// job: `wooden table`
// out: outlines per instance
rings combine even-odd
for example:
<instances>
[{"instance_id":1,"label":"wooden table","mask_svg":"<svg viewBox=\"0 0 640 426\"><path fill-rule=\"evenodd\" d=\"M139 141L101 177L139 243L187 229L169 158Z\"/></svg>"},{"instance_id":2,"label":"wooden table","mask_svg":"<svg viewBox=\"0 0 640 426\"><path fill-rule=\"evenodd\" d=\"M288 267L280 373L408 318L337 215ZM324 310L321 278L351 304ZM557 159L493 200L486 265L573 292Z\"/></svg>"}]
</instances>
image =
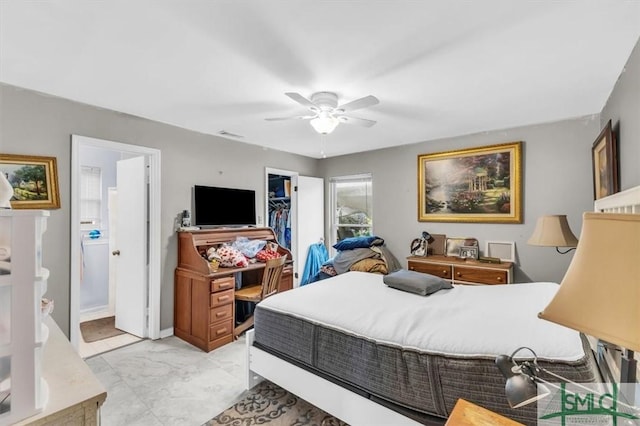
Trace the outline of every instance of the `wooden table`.
<instances>
[{"instance_id":1,"label":"wooden table","mask_svg":"<svg viewBox=\"0 0 640 426\"><path fill-rule=\"evenodd\" d=\"M446 426L525 426L520 423L507 418L503 416L469 402L459 398L450 416L447 421Z\"/></svg>"}]
</instances>

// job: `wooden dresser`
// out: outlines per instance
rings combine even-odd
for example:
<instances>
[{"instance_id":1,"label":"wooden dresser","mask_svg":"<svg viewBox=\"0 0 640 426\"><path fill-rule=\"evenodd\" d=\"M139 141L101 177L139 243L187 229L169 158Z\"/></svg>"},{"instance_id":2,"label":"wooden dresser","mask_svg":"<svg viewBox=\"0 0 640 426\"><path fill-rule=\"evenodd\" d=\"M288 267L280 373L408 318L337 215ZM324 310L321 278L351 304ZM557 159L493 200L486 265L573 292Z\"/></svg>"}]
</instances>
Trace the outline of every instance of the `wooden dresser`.
<instances>
[{"instance_id":1,"label":"wooden dresser","mask_svg":"<svg viewBox=\"0 0 640 426\"><path fill-rule=\"evenodd\" d=\"M15 425L50 425L63 425L94 426L99 425L99 410L107 396L106 390L85 362L79 356L66 337L51 317L47 317L44 321L50 332L49 338L44 346L42 368L42 375L48 384L49 392L49 398L42 412L15 423Z\"/></svg>"},{"instance_id":2,"label":"wooden dresser","mask_svg":"<svg viewBox=\"0 0 640 426\"><path fill-rule=\"evenodd\" d=\"M203 256L209 247L235 241L237 237L243 237L276 242L276 236L271 228L221 228L217 229L178 232L178 266L175 271L174 292L174 335L208 352L232 341L235 317L234 293L237 279L246 284L260 283L265 264L259 262L251 264L245 268L220 268L216 271L211 271L209 263ZM291 253L280 245L277 252L287 256L288 260L282 275L279 291L285 291L293 287L293 266Z\"/></svg>"},{"instance_id":3,"label":"wooden dresser","mask_svg":"<svg viewBox=\"0 0 640 426\"><path fill-rule=\"evenodd\" d=\"M503 262L499 264L485 263L453 257L436 255L427 257L417 256L411 256L407 258L409 270L431 274L449 280L455 284L486 284L490 285L501 284L508 284L512 283L513 275L513 263L509 262Z\"/></svg>"}]
</instances>

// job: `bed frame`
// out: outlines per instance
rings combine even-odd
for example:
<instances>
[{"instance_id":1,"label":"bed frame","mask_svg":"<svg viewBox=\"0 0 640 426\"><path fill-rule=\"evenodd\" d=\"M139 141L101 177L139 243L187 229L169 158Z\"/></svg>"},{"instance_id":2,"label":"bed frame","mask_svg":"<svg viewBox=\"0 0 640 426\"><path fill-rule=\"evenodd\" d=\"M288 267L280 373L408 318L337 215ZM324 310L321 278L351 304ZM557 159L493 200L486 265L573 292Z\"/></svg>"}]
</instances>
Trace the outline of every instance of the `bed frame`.
<instances>
[{"instance_id":1,"label":"bed frame","mask_svg":"<svg viewBox=\"0 0 640 426\"><path fill-rule=\"evenodd\" d=\"M254 329L248 331L246 335L247 355L247 390L260 383L263 379L267 379L319 408L352 425L417 425L421 424L396 412L348 390L332 382L320 377L253 346Z\"/></svg>"},{"instance_id":2,"label":"bed frame","mask_svg":"<svg viewBox=\"0 0 640 426\"><path fill-rule=\"evenodd\" d=\"M378 404L370 400L253 346L254 336L254 330L249 330L246 335L247 355L247 366L246 387L250 389L265 379L269 380L294 394L350 424L381 425L417 425L421 424L394 411ZM640 214L640 185L595 201L595 211L618 213L631 213Z\"/></svg>"},{"instance_id":3,"label":"bed frame","mask_svg":"<svg viewBox=\"0 0 640 426\"><path fill-rule=\"evenodd\" d=\"M599 212L617 213L636 214L640 214L640 186L636 186L628 189L597 200L594 203L594 211Z\"/></svg>"},{"instance_id":4,"label":"bed frame","mask_svg":"<svg viewBox=\"0 0 640 426\"><path fill-rule=\"evenodd\" d=\"M598 212L628 214L640 214L640 186L636 186L628 189L594 201L594 211ZM621 351L616 347L600 341L594 338L590 338L591 343L597 355L597 361L605 380L611 382L619 382L620 379ZM637 377L640 377L640 354L636 353L634 356L638 361L638 366Z\"/></svg>"}]
</instances>

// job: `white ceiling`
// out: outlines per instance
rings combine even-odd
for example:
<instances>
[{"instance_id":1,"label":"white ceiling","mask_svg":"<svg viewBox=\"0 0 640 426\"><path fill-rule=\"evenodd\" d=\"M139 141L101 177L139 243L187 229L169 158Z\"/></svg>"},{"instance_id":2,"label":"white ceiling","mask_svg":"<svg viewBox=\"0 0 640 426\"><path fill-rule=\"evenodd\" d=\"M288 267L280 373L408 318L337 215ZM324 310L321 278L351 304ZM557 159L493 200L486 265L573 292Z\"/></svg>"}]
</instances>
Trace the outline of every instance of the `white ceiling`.
<instances>
[{"instance_id":1,"label":"white ceiling","mask_svg":"<svg viewBox=\"0 0 640 426\"><path fill-rule=\"evenodd\" d=\"M231 139L312 157L331 156L522 125L560 120L596 113L600 113L640 34L640 1L606 0L560 1L487 0L483 1L440 0L436 1L202 0L18 1L0 0L0 81L14 85L215 135L224 130L244 137ZM304 114L308 111L283 94L296 91L306 97L317 91L336 91L341 104L370 94L379 98L381 104L351 113L355 116L378 121L371 129L342 123L332 134L322 137L313 131L307 120L264 121L268 117Z\"/></svg>"}]
</instances>

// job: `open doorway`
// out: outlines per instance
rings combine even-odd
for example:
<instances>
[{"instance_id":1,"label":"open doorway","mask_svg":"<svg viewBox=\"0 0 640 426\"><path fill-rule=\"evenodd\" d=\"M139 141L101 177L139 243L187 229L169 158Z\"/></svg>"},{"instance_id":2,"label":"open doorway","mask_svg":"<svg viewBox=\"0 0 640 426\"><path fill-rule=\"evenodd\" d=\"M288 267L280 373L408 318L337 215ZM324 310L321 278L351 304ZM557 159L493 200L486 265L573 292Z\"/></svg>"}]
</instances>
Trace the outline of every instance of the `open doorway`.
<instances>
[{"instance_id":1,"label":"open doorway","mask_svg":"<svg viewBox=\"0 0 640 426\"><path fill-rule=\"evenodd\" d=\"M142 338L159 338L160 280L160 152L155 149L72 135L72 183L70 340L81 356L86 357L137 341ZM93 188L94 197L89 194L91 183L99 188ZM93 340L88 346L85 340Z\"/></svg>"}]
</instances>

